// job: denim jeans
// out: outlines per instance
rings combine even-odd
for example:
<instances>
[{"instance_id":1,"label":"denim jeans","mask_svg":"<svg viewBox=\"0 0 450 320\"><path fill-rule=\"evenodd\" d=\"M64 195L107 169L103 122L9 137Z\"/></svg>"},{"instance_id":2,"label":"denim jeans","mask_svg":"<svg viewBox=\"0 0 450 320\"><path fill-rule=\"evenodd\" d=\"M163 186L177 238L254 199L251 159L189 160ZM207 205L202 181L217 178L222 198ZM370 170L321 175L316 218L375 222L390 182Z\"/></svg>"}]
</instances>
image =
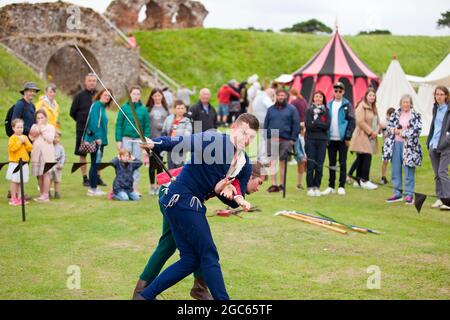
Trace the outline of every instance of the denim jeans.
<instances>
[{"instance_id":1,"label":"denim jeans","mask_svg":"<svg viewBox=\"0 0 450 320\"><path fill-rule=\"evenodd\" d=\"M402 165L404 164L403 153L404 143L402 142L395 141L393 152L391 169L392 175L392 180L394 191L395 196L400 197L404 193L407 196L414 196L415 180L415 167L410 167ZM405 189L403 193L403 177L402 178L403 171L403 167L405 172Z\"/></svg>"},{"instance_id":2,"label":"denim jeans","mask_svg":"<svg viewBox=\"0 0 450 320\"><path fill-rule=\"evenodd\" d=\"M104 146L98 146L96 152L90 154L91 156L91 164L89 172L89 178L90 186L92 189L96 189L98 185L98 174L99 176L98 169L98 164L102 162L103 152Z\"/></svg>"},{"instance_id":3,"label":"denim jeans","mask_svg":"<svg viewBox=\"0 0 450 320\"><path fill-rule=\"evenodd\" d=\"M118 192L113 195L114 200L121 201L139 201L140 199L139 195L135 192L128 192L123 190L119 190Z\"/></svg>"},{"instance_id":4,"label":"denim jeans","mask_svg":"<svg viewBox=\"0 0 450 320\"><path fill-rule=\"evenodd\" d=\"M122 143L122 147L130 151L135 159L141 160L142 158L142 149L140 148L140 144L137 142L132 142L137 139L135 139L126 137L123 137ZM133 174L134 184L135 190L140 178L140 173L138 168L137 170L135 170Z\"/></svg>"}]
</instances>

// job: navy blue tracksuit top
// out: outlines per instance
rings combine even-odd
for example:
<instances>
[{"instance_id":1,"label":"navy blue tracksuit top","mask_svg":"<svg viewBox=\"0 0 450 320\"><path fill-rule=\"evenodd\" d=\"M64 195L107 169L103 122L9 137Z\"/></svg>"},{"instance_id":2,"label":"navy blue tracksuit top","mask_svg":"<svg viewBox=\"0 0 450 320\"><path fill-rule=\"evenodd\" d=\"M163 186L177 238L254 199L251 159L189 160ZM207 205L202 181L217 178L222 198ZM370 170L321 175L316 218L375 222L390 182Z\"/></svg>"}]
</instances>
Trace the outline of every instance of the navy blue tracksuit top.
<instances>
[{"instance_id":1,"label":"navy blue tracksuit top","mask_svg":"<svg viewBox=\"0 0 450 320\"><path fill-rule=\"evenodd\" d=\"M225 178L228 171L235 152L235 148L230 139L229 135L224 134L213 131L209 131L188 136L178 137L161 137L153 140L157 143L162 142L161 144L156 144L154 150L156 152L176 150L181 147L186 152L191 152L191 158L185 165L182 170L175 183L171 184L169 189L186 187L194 197L195 196L203 202L214 193L214 188L219 181ZM252 166L247 155L245 153L246 164L236 178L240 181L242 196L246 194L247 185L251 175L252 170ZM180 191L181 193L185 191L185 189Z\"/></svg>"}]
</instances>

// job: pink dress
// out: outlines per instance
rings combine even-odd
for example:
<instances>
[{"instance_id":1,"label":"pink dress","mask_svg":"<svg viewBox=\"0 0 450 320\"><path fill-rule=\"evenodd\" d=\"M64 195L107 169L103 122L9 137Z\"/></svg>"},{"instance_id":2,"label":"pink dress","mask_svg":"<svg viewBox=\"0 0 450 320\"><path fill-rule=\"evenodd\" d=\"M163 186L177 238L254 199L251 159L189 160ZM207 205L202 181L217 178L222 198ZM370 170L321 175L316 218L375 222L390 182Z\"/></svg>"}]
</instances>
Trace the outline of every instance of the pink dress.
<instances>
[{"instance_id":1,"label":"pink dress","mask_svg":"<svg viewBox=\"0 0 450 320\"><path fill-rule=\"evenodd\" d=\"M33 149L31 153L32 174L35 176L39 176L43 175L45 163L55 162L55 151L53 141L55 137L56 130L53 126L49 124L41 126L41 128L35 123L30 130L30 138L33 142ZM34 137L32 134L33 131L37 131L40 133Z\"/></svg>"}]
</instances>

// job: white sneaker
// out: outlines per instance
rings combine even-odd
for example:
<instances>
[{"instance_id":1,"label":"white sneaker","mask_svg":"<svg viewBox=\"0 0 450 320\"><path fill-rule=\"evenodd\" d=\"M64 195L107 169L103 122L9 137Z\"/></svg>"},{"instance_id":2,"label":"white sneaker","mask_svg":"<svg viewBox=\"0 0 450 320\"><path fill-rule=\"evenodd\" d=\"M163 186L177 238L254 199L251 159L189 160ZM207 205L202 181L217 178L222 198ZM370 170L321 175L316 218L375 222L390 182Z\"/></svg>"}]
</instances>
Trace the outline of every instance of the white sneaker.
<instances>
[{"instance_id":1,"label":"white sneaker","mask_svg":"<svg viewBox=\"0 0 450 320\"><path fill-rule=\"evenodd\" d=\"M316 197L320 197L322 195L319 189L317 187L314 191Z\"/></svg>"},{"instance_id":2,"label":"white sneaker","mask_svg":"<svg viewBox=\"0 0 450 320\"><path fill-rule=\"evenodd\" d=\"M450 207L443 204L444 205L440 206L440 210L443 211L450 211Z\"/></svg>"},{"instance_id":3,"label":"white sneaker","mask_svg":"<svg viewBox=\"0 0 450 320\"><path fill-rule=\"evenodd\" d=\"M309 188L307 192L307 196L311 197L315 197L315 190L313 188Z\"/></svg>"},{"instance_id":4,"label":"white sneaker","mask_svg":"<svg viewBox=\"0 0 450 320\"><path fill-rule=\"evenodd\" d=\"M361 186L356 180L353 184L353 187L356 188L361 188Z\"/></svg>"},{"instance_id":5,"label":"white sneaker","mask_svg":"<svg viewBox=\"0 0 450 320\"><path fill-rule=\"evenodd\" d=\"M87 194L89 196L97 197L102 196L108 195L107 194L107 193L103 191L98 188L94 189L89 188Z\"/></svg>"},{"instance_id":6,"label":"white sneaker","mask_svg":"<svg viewBox=\"0 0 450 320\"><path fill-rule=\"evenodd\" d=\"M374 190L378 189L378 186L374 184L370 181L366 181L366 182L361 181L361 187L366 190Z\"/></svg>"},{"instance_id":7,"label":"white sneaker","mask_svg":"<svg viewBox=\"0 0 450 320\"><path fill-rule=\"evenodd\" d=\"M321 195L325 195L323 196L334 194L336 193L334 189L330 187L326 188L322 193L321 191Z\"/></svg>"},{"instance_id":8,"label":"white sneaker","mask_svg":"<svg viewBox=\"0 0 450 320\"><path fill-rule=\"evenodd\" d=\"M156 196L157 194L157 189L153 187L151 187L150 190L149 194L152 196Z\"/></svg>"},{"instance_id":9,"label":"white sneaker","mask_svg":"<svg viewBox=\"0 0 450 320\"><path fill-rule=\"evenodd\" d=\"M344 188L340 187L339 189L338 187L338 192L336 193L340 196L345 196L346 194L346 192Z\"/></svg>"},{"instance_id":10,"label":"white sneaker","mask_svg":"<svg viewBox=\"0 0 450 320\"><path fill-rule=\"evenodd\" d=\"M437 209L441 208L441 207L443 204L443 202L439 199L431 206L433 209Z\"/></svg>"}]
</instances>

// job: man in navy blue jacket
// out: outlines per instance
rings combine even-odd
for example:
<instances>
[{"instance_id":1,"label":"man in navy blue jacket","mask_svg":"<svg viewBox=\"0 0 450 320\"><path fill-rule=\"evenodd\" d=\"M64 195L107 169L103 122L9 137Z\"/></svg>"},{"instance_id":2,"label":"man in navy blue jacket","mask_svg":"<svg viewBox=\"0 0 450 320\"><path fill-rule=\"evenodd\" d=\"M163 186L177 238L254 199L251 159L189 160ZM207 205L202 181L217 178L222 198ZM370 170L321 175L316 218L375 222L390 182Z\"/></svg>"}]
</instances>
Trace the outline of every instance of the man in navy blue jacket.
<instances>
[{"instance_id":1,"label":"man in navy blue jacket","mask_svg":"<svg viewBox=\"0 0 450 320\"><path fill-rule=\"evenodd\" d=\"M273 159L272 153L278 145L279 149L280 172L280 186L277 185L277 174L272 175L272 185L268 190L268 192L278 192L283 190L284 186L281 184L284 180L284 167L289 159L292 148L299 137L300 129L300 117L297 109L293 106L287 103L287 92L280 88L276 93L276 104L268 109L265 119L264 126L267 135L268 147L267 145L268 155L271 159L271 165L274 166L275 159Z\"/></svg>"},{"instance_id":2,"label":"man in navy blue jacket","mask_svg":"<svg viewBox=\"0 0 450 320\"><path fill-rule=\"evenodd\" d=\"M160 200L165 209L164 213L169 220L174 239L180 252L180 260L173 264L160 274L140 295L144 298L150 300L155 299L157 295L180 281L184 278L200 268L212 295L215 300L229 300L225 286L219 262L219 256L206 217L206 208L204 203L208 197L214 194L216 185L224 179L237 178L240 182L242 195L246 195L246 188L252 172L252 167L249 159L244 150L256 136L259 128L259 122L252 114L242 114L232 126L230 135L223 134L211 131L183 137L160 137L147 145L157 152L162 151L172 151L178 148L191 153L191 159L183 168L176 181L171 183L165 196Z\"/></svg>"},{"instance_id":3,"label":"man in navy blue jacket","mask_svg":"<svg viewBox=\"0 0 450 320\"><path fill-rule=\"evenodd\" d=\"M23 96L23 98L17 101L14 107L12 116L11 121L19 118L24 121L24 135L28 135L33 124L34 124L35 106L32 101L36 95L40 90L33 82L27 82L24 86L20 92Z\"/></svg>"}]
</instances>

